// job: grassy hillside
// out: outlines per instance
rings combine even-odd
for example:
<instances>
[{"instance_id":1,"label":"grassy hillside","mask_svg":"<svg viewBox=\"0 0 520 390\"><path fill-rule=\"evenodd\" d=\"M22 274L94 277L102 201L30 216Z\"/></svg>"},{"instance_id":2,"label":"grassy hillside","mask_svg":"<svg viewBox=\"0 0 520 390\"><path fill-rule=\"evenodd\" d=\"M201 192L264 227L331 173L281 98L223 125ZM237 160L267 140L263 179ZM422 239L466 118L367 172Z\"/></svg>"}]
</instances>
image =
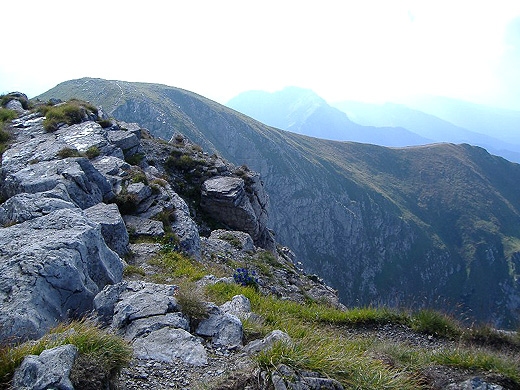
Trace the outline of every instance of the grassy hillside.
<instances>
[{"instance_id":1,"label":"grassy hillside","mask_svg":"<svg viewBox=\"0 0 520 390\"><path fill-rule=\"evenodd\" d=\"M439 144L420 147L388 148L365 144L321 140L272 128L191 92L161 85L89 79L64 82L40 97L41 99L78 97L102 106L104 111L122 120L138 122L156 135L168 139L176 132L182 133L211 153L217 153L238 165L244 164L261 173L271 200L270 220L278 241L292 248L309 271L317 273L338 289L343 302L348 305L385 303L418 307L434 306L502 327L514 327L518 323L520 295L516 281L520 268L520 194L514 189L520 178L520 166L489 154L483 149L466 145Z\"/></svg>"}]
</instances>

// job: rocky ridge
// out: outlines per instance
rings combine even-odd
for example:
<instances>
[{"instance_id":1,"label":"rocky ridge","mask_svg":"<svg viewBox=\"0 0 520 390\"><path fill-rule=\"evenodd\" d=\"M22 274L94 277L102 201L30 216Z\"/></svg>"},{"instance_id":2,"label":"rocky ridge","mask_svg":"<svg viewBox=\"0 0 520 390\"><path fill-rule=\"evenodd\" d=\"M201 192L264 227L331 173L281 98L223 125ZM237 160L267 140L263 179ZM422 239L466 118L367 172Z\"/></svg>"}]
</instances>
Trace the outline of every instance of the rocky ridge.
<instances>
[{"instance_id":1,"label":"rocky ridge","mask_svg":"<svg viewBox=\"0 0 520 390\"><path fill-rule=\"evenodd\" d=\"M259 275L257 281L260 291L300 301L314 297L341 308L336 292L315 277L309 277L296 267L294 256L288 248L278 248L267 225L268 199L258 175L245 167L237 168L215 155L210 156L179 134L169 143L158 142L137 125L109 120L86 106L79 124L60 123L54 131L44 130L44 115L21 108L8 129L12 137L11 145L2 156L0 191L3 201L0 205L0 337L3 344L39 338L59 322L88 315L127 339L133 346L135 359L123 378L129 388L169 388L179 386L185 388L229 373L230 367L252 365L249 357L286 334L276 333L259 342L243 346L242 320L253 315L246 297L240 296L221 306L207 303L208 317L195 322L184 313L176 297L178 286L124 278L123 268L143 265L147 273L154 273L145 262L164 248L182 253L203 264L212 262L232 270L234 264L262 259L270 263L269 276ZM14 376L13 388L45 388L52 385L65 389L73 388L68 376L77 353L68 347L50 350L39 357L28 357ZM149 382L153 375L140 375L143 366L153 372L180 364L180 373L204 367L205 379L191 373L181 380L170 378L168 383ZM200 281L200 286L210 283L234 283L233 278L217 278L209 274ZM311 382L336 384L313 373ZM55 365L68 367L55 375ZM263 382L266 387L271 379L264 373ZM48 375L34 377L35 372Z\"/></svg>"}]
</instances>

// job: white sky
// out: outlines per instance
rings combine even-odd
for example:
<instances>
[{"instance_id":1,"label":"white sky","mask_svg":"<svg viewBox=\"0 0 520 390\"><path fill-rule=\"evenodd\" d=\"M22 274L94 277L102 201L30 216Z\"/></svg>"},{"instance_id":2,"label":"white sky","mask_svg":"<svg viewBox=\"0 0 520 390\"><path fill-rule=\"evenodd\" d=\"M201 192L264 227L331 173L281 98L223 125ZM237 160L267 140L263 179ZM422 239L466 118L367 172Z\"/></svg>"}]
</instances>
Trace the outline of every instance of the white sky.
<instances>
[{"instance_id":1,"label":"white sky","mask_svg":"<svg viewBox=\"0 0 520 390\"><path fill-rule=\"evenodd\" d=\"M290 85L310 88L330 102L348 99L378 102L390 101L416 94L432 94L520 109L520 0L317 0L313 1L271 0L208 0L86 1L24 0L2 2L2 58L0 62L0 93L17 90L35 96L66 80L88 76L111 79L160 83L187 89L223 103L241 92L252 89L274 91Z\"/></svg>"}]
</instances>

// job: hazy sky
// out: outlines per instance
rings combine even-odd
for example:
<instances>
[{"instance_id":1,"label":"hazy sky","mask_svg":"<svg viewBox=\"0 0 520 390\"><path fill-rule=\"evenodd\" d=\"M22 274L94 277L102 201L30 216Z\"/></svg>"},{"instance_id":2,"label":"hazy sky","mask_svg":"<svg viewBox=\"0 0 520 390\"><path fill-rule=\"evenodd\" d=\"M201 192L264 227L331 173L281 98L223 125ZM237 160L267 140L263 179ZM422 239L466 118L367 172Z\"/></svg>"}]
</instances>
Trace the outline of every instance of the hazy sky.
<instances>
[{"instance_id":1,"label":"hazy sky","mask_svg":"<svg viewBox=\"0 0 520 390\"><path fill-rule=\"evenodd\" d=\"M240 92L252 89L274 91L290 85L312 89L330 102L347 99L381 102L416 94L440 95L520 109L520 0L345 0L341 1L241 0L137 1L91 0L84 2L40 0L2 2L3 49L0 64L0 93L19 90L32 97L66 80L88 76L111 79L160 83L187 89L223 103Z\"/></svg>"}]
</instances>

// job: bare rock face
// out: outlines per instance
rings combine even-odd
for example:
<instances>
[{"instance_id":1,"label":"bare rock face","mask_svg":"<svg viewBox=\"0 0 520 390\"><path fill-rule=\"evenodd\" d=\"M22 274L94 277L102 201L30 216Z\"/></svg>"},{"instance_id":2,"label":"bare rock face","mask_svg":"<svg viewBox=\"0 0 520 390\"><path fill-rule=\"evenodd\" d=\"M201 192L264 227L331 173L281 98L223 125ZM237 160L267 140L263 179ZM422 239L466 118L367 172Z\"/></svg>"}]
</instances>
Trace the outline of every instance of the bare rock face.
<instances>
[{"instance_id":1,"label":"bare rock face","mask_svg":"<svg viewBox=\"0 0 520 390\"><path fill-rule=\"evenodd\" d=\"M67 318L71 314L81 315L92 309L93 298L105 285L119 282L122 277L123 264L117 254L108 248L101 233L100 225L88 220L79 209L62 209L45 216L33 219L20 224L0 229L0 315L0 339L15 338L33 338L41 336L59 321Z\"/></svg>"},{"instance_id":2,"label":"bare rock face","mask_svg":"<svg viewBox=\"0 0 520 390\"><path fill-rule=\"evenodd\" d=\"M219 176L207 180L202 184L201 195L201 206L211 215L231 228L249 233L256 245L270 250L274 250L275 246L273 238L267 227L268 215L268 198L261 184L258 175L251 173L247 173L246 180L237 177Z\"/></svg>"}]
</instances>

